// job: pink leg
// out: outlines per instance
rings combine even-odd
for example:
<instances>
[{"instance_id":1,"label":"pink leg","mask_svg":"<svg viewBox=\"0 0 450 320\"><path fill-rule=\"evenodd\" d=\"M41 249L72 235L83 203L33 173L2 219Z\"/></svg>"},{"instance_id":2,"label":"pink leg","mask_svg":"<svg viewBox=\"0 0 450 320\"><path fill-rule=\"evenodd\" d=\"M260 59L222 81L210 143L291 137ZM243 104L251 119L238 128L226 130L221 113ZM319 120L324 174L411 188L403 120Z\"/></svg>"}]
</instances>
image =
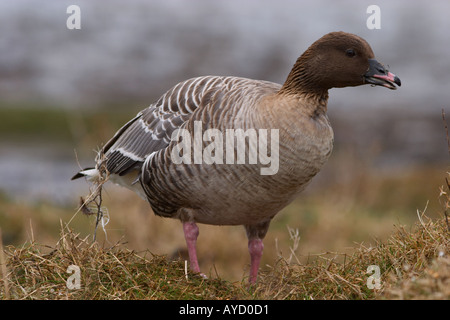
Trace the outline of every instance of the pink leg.
<instances>
[{"instance_id":1,"label":"pink leg","mask_svg":"<svg viewBox=\"0 0 450 320\"><path fill-rule=\"evenodd\" d=\"M263 240L255 238L257 239L252 239L248 241L248 247L251 259L250 274L249 280L250 284L255 284L257 279L258 271L263 251L264 246L262 241Z\"/></svg>"},{"instance_id":2,"label":"pink leg","mask_svg":"<svg viewBox=\"0 0 450 320\"><path fill-rule=\"evenodd\" d=\"M183 225L183 229L188 250L190 261L190 267L192 271L196 273L200 273L200 270L198 262L196 250L196 246L197 238L199 234L199 230L197 225L193 222L184 222Z\"/></svg>"}]
</instances>

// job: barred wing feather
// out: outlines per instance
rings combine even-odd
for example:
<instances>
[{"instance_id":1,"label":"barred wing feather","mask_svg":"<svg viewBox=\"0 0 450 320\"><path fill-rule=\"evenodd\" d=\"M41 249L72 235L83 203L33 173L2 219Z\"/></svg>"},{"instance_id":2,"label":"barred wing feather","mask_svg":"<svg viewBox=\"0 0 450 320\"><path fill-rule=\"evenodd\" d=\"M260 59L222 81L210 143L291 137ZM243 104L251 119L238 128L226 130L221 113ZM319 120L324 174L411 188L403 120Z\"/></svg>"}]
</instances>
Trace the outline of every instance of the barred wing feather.
<instances>
[{"instance_id":1,"label":"barred wing feather","mask_svg":"<svg viewBox=\"0 0 450 320\"><path fill-rule=\"evenodd\" d=\"M191 117L192 113L202 104L202 99L210 93L218 90L228 83L229 77L205 76L206 77L193 78L178 84L168 91L156 102L137 114L137 116L124 125L103 148L103 152L107 161L106 166L108 171L113 174L124 175L130 171L135 169L139 170L146 158L153 153L168 146L172 133Z\"/></svg>"}]
</instances>

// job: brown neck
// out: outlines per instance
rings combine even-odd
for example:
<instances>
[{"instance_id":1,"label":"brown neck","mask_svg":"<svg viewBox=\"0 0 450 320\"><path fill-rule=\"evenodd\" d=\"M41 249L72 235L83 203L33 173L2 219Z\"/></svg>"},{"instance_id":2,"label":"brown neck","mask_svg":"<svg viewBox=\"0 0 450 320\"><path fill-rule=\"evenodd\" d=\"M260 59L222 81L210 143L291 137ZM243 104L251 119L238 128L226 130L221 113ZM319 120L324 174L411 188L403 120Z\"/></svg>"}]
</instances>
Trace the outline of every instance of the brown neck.
<instances>
[{"instance_id":1,"label":"brown neck","mask_svg":"<svg viewBox=\"0 0 450 320\"><path fill-rule=\"evenodd\" d=\"M311 101L310 105L312 109L308 111L313 116L326 113L327 109L328 93L328 88L323 88L317 78L317 74L309 71L313 69L307 66L306 60L310 60L306 51L296 62L282 87L277 94L284 95L289 95L300 96L302 99Z\"/></svg>"},{"instance_id":2,"label":"brown neck","mask_svg":"<svg viewBox=\"0 0 450 320\"><path fill-rule=\"evenodd\" d=\"M280 91L282 93L305 93L322 95L321 94L329 89L328 87L324 86L320 78L321 75L314 71L318 68L320 69L320 62L317 57L313 55L311 48L309 48L306 52L299 57L293 67Z\"/></svg>"}]
</instances>

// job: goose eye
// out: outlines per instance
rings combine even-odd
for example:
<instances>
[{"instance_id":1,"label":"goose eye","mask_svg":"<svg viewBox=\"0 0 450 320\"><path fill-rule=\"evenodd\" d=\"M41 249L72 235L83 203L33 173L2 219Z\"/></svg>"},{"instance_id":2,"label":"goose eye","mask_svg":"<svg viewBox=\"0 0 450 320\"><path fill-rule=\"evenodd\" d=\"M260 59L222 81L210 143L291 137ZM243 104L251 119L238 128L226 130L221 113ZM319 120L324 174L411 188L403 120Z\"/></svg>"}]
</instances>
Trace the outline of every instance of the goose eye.
<instances>
[{"instance_id":1,"label":"goose eye","mask_svg":"<svg viewBox=\"0 0 450 320\"><path fill-rule=\"evenodd\" d=\"M346 55L349 57L353 57L357 54L356 53L353 49L347 49L346 51Z\"/></svg>"}]
</instances>

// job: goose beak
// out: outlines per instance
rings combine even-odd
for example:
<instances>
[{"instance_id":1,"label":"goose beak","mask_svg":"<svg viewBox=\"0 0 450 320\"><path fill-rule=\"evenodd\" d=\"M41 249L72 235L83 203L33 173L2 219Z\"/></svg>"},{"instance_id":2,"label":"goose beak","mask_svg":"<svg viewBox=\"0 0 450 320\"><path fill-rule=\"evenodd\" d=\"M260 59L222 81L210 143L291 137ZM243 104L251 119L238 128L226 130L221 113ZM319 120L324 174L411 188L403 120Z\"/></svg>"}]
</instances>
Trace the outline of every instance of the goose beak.
<instances>
[{"instance_id":1,"label":"goose beak","mask_svg":"<svg viewBox=\"0 0 450 320\"><path fill-rule=\"evenodd\" d=\"M395 85L401 86L401 82L399 78L394 74L385 69L385 67L375 59L369 59L369 68L367 72L363 75L364 82L369 84L383 86L392 90L396 90L397 88Z\"/></svg>"}]
</instances>

